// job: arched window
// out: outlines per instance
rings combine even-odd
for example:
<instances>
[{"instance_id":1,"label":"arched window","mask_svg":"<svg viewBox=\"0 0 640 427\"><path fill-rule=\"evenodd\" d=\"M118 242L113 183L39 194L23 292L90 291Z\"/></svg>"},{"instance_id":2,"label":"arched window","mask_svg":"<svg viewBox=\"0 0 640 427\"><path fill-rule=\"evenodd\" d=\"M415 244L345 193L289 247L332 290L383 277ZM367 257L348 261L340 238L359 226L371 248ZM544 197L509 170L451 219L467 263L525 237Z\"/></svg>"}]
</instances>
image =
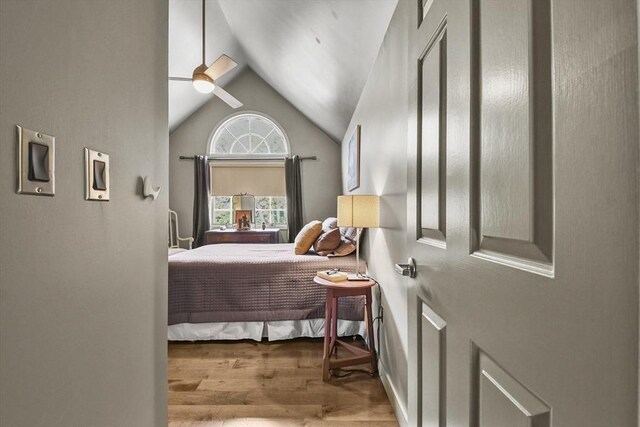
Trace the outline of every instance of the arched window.
<instances>
[{"instance_id":1,"label":"arched window","mask_svg":"<svg viewBox=\"0 0 640 427\"><path fill-rule=\"evenodd\" d=\"M217 127L210 141L209 148L210 155L217 157L231 156L236 157L252 157L285 156L289 154L289 145L285 133L274 121L267 117L256 113L243 113L229 118Z\"/></svg>"},{"instance_id":2,"label":"arched window","mask_svg":"<svg viewBox=\"0 0 640 427\"><path fill-rule=\"evenodd\" d=\"M234 224L234 212L231 200L234 194L247 193L255 195L255 216L252 221L258 229L264 223L268 226L286 226L287 220L283 162L279 160L256 162L252 160L287 157L289 153L289 144L285 133L275 121L263 115L255 113L242 113L231 117L222 122L212 133L209 143L209 156L220 161L211 162L211 222L212 226L227 225Z\"/></svg>"}]
</instances>

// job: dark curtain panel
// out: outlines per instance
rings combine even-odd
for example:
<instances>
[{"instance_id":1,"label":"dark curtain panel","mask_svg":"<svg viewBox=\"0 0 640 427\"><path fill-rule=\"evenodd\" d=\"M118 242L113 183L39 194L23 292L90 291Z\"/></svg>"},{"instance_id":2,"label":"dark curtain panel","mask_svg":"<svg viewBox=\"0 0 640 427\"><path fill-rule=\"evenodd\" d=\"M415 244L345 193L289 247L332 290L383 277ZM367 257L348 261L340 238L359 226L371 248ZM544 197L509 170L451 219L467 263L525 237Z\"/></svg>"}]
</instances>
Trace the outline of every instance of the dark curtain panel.
<instances>
[{"instance_id":1,"label":"dark curtain panel","mask_svg":"<svg viewBox=\"0 0 640 427\"><path fill-rule=\"evenodd\" d=\"M301 177L300 165L301 163L300 157L296 155L292 158L285 158L285 176L286 186L287 208L288 234L288 239L289 243L293 243L296 236L303 226L302 211L302 200Z\"/></svg>"},{"instance_id":2,"label":"dark curtain panel","mask_svg":"<svg viewBox=\"0 0 640 427\"><path fill-rule=\"evenodd\" d=\"M194 159L194 193L193 216L193 230L192 234L194 239L193 247L198 247L205 244L205 232L209 230L210 226L209 207L209 198L210 172L208 158L205 156L197 155Z\"/></svg>"}]
</instances>

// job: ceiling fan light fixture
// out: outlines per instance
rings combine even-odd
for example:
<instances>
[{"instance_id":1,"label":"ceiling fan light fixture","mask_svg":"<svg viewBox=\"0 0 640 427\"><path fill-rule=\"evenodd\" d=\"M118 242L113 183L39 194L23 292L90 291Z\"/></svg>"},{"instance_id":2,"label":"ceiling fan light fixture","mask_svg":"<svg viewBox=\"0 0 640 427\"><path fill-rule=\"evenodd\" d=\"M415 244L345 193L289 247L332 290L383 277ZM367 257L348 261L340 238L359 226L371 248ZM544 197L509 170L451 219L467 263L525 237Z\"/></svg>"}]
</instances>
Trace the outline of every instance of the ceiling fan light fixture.
<instances>
[{"instance_id":1,"label":"ceiling fan light fixture","mask_svg":"<svg viewBox=\"0 0 640 427\"><path fill-rule=\"evenodd\" d=\"M215 86L212 82L205 80L197 80L193 79L193 85L196 90L201 93L205 94L210 93L214 90Z\"/></svg>"},{"instance_id":2,"label":"ceiling fan light fixture","mask_svg":"<svg viewBox=\"0 0 640 427\"><path fill-rule=\"evenodd\" d=\"M195 69L192 76L192 82L194 87L198 92L203 93L210 93L214 90L215 86L213 79L204 73L207 67L204 63Z\"/></svg>"}]
</instances>

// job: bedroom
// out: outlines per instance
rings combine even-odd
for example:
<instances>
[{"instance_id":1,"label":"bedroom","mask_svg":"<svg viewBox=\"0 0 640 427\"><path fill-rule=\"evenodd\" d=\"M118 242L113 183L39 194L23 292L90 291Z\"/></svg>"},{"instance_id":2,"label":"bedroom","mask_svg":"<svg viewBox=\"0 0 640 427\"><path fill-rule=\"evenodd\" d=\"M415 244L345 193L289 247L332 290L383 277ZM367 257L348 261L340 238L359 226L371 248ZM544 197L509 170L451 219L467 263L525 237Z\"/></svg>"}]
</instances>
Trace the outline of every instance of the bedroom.
<instances>
[{"instance_id":1,"label":"bedroom","mask_svg":"<svg viewBox=\"0 0 640 427\"><path fill-rule=\"evenodd\" d=\"M207 0L209 64L224 53L240 63L235 74L220 82L223 89L244 104L240 111L272 119L289 141L281 156L317 157L302 162L303 223L336 216L339 195L378 195L380 227L366 229L360 248L369 273L380 283L373 293L384 309L377 341L379 379L357 374L325 383L337 387L347 382L355 391L379 383L388 408L399 425L458 425L509 426L524 422L560 426L637 425L638 410L638 51L637 0L590 1L365 1ZM10 426L160 426L168 423L168 311L167 210L177 211L181 237L192 234L194 163L179 156L207 155L216 129L236 111L215 100L186 108L182 124L171 131L169 77L189 77L200 61L199 1L188 1L193 20L179 70L171 64L172 1L0 0L0 192L2 248L0 259L0 424ZM18 125L55 138L55 196L47 197L17 192ZM110 201L85 201L85 146L110 156ZM277 341L287 353L312 354L313 370L322 362L322 338ZM360 186L349 186L349 143L360 125ZM280 348L266 342L229 342L250 358L269 358L261 349ZM283 195L271 194L263 209L278 229ZM401 276L394 266L415 258L417 276ZM341 425L318 414L287 423ZM142 177L161 190L155 200L143 196ZM374 48L349 51L351 37ZM221 219L232 215L228 200L220 200ZM205 413L196 423L217 422ZM321 369L312 384L323 384ZM301 343L320 347L294 350ZM365 71L348 68L356 61Z\"/></svg>"},{"instance_id":2,"label":"bedroom","mask_svg":"<svg viewBox=\"0 0 640 427\"><path fill-rule=\"evenodd\" d=\"M336 202L342 193L341 142L349 124L341 111L354 109L378 51L395 6L393 1L321 3L217 2L169 2L169 76L190 76L201 62L215 70L217 60L239 64L215 80L234 99L230 105L214 95L200 95L189 81L169 80L169 207L176 212L182 236L194 236L193 246L206 246L169 256L169 423L189 422L210 416L215 421L225 420L225 415L211 416L215 412L233 412L232 420L250 422L286 423L364 421L393 425L394 414L380 381L360 372L336 383L336 377L352 370L331 370L333 383L323 384L323 341L325 321L325 289L312 281L317 271L338 268L346 272L354 272L354 244L325 220L337 217ZM366 336L362 301L340 300L336 336ZM303 225L315 220L325 222L322 233L327 252L337 251L345 256L319 256L318 234L310 229L312 248L304 248L295 255L291 244ZM248 212L251 231L237 231L237 211ZM203 5L205 9L205 60L201 58ZM194 194L194 180L209 185L204 195ZM230 366L215 370L218 358L229 359ZM223 341L245 340L237 348ZM286 364L305 366L298 370L281 367ZM192 156L207 155L200 165ZM191 372L198 367L203 376L196 378ZM286 40L294 37L300 42L292 46ZM202 372L208 357L212 368ZM209 172L207 177L198 176L196 170ZM360 382L362 392L350 390ZM287 358L288 352L305 356ZM272 45L268 55L259 54ZM332 51L326 46L343 46ZM333 84L330 91L321 86Z\"/></svg>"}]
</instances>

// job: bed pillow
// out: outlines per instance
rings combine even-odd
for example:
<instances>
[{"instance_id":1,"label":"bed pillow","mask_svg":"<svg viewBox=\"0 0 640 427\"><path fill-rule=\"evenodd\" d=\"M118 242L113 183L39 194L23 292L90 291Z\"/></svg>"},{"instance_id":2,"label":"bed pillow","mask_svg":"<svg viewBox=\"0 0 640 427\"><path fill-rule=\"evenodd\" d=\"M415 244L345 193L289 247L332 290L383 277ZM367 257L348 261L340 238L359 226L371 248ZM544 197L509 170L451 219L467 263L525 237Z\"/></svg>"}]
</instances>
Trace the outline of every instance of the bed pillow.
<instances>
[{"instance_id":1,"label":"bed pillow","mask_svg":"<svg viewBox=\"0 0 640 427\"><path fill-rule=\"evenodd\" d=\"M344 238L345 239L349 241L355 242L357 235L357 228L353 227L340 227L340 230L341 234Z\"/></svg>"},{"instance_id":2,"label":"bed pillow","mask_svg":"<svg viewBox=\"0 0 640 427\"><path fill-rule=\"evenodd\" d=\"M304 226L297 235L294 242L294 251L296 255L302 255L307 253L313 245L322 232L322 222L316 220L312 221Z\"/></svg>"},{"instance_id":3,"label":"bed pillow","mask_svg":"<svg viewBox=\"0 0 640 427\"><path fill-rule=\"evenodd\" d=\"M356 242L357 233L357 229L353 227L340 227L341 241L340 245L333 251L333 254L327 256L346 256L356 251L357 246L358 242Z\"/></svg>"},{"instance_id":4,"label":"bed pillow","mask_svg":"<svg viewBox=\"0 0 640 427\"><path fill-rule=\"evenodd\" d=\"M323 221L322 228L323 233L326 233L334 229L338 229L337 222L337 218L333 217L329 217Z\"/></svg>"},{"instance_id":5,"label":"bed pillow","mask_svg":"<svg viewBox=\"0 0 640 427\"><path fill-rule=\"evenodd\" d=\"M337 248L341 245L342 240L341 235L339 229L335 228L327 232L323 232L318 238L314 244L313 247L314 250L318 255L325 256L333 252Z\"/></svg>"},{"instance_id":6,"label":"bed pillow","mask_svg":"<svg viewBox=\"0 0 640 427\"><path fill-rule=\"evenodd\" d=\"M356 251L356 243L349 241L343 239L338 247L334 249L333 253L328 255L330 257L337 257L346 256Z\"/></svg>"}]
</instances>

